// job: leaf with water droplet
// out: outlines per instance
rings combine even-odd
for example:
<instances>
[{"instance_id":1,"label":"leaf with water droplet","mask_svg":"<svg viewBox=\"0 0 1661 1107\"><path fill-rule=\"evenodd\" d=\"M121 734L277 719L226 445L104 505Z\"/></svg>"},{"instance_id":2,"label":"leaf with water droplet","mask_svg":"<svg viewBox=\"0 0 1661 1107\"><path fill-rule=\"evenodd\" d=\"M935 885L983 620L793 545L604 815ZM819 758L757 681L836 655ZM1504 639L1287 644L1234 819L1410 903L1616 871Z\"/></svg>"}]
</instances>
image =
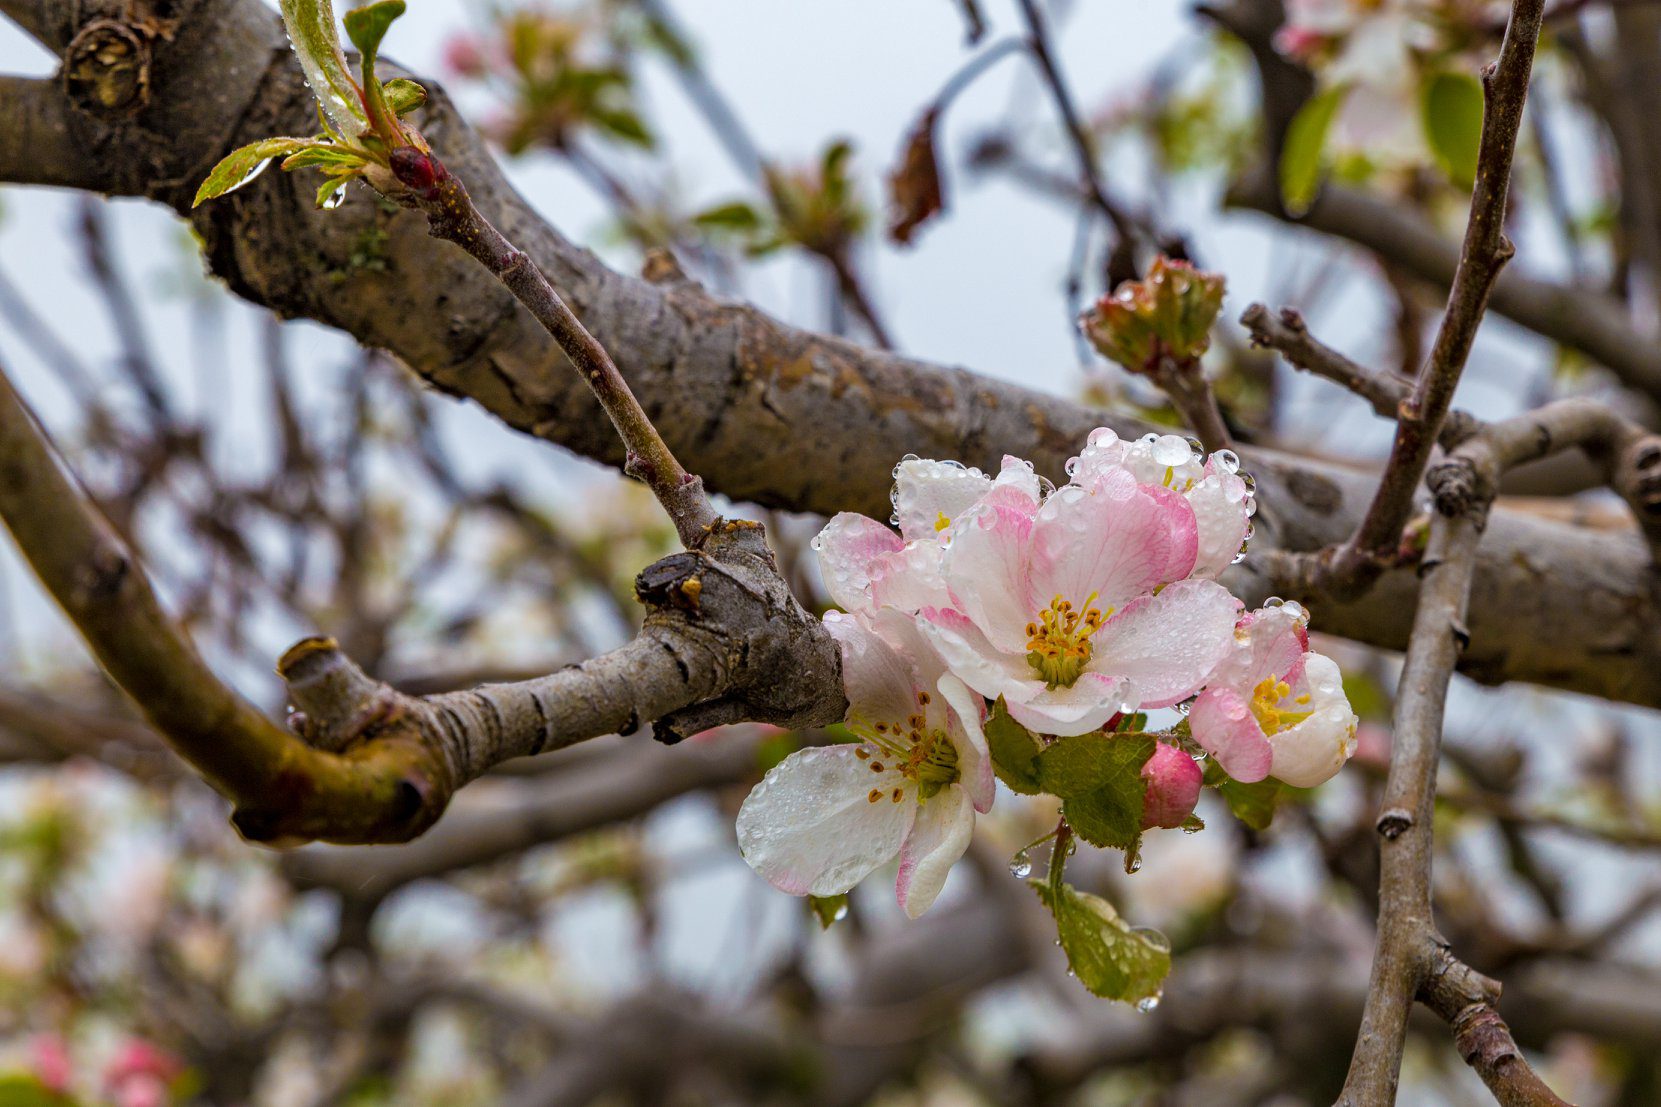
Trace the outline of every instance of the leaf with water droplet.
<instances>
[{"instance_id":1,"label":"leaf with water droplet","mask_svg":"<svg viewBox=\"0 0 1661 1107\"><path fill-rule=\"evenodd\" d=\"M1146 784L1140 773L1157 745L1151 734L1137 732L1108 735L1092 733L1057 740L1039 757L1039 780L1044 790L1063 798L1063 814L1081 839L1101 847L1134 850L1141 837Z\"/></svg>"},{"instance_id":2,"label":"leaf with water droplet","mask_svg":"<svg viewBox=\"0 0 1661 1107\"><path fill-rule=\"evenodd\" d=\"M329 0L279 0L283 19L290 42L298 57L314 95L338 132L354 138L365 130L365 123L356 88L339 41L333 8Z\"/></svg>"},{"instance_id":3,"label":"leaf with water droplet","mask_svg":"<svg viewBox=\"0 0 1661 1107\"><path fill-rule=\"evenodd\" d=\"M842 921L847 917L849 910L849 897L847 892L832 896L809 896L808 900L815 917L823 929L828 929L833 923Z\"/></svg>"},{"instance_id":4,"label":"leaf with water droplet","mask_svg":"<svg viewBox=\"0 0 1661 1107\"><path fill-rule=\"evenodd\" d=\"M203 182L196 195L193 206L234 191L255 179L274 158L287 156L307 148L320 145L316 140L290 137L275 137L249 144L234 151L219 162Z\"/></svg>"},{"instance_id":5,"label":"leaf with water droplet","mask_svg":"<svg viewBox=\"0 0 1661 1107\"><path fill-rule=\"evenodd\" d=\"M1059 940L1074 974L1092 993L1109 999L1134 1002L1159 995L1171 967L1170 945L1161 934L1144 928L1132 928L1105 899L1079 891L1065 883L1054 889L1048 883L1033 881L1033 888L1055 917Z\"/></svg>"}]
</instances>

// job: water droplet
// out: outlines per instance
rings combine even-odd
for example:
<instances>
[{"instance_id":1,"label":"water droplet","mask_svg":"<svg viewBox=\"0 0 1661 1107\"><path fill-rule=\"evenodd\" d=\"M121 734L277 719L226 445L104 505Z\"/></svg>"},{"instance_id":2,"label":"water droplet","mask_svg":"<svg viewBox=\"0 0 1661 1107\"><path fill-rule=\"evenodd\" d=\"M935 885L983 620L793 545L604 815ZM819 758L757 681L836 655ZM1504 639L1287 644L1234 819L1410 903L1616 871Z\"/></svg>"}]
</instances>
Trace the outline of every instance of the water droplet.
<instances>
[{"instance_id":1,"label":"water droplet","mask_svg":"<svg viewBox=\"0 0 1661 1107\"><path fill-rule=\"evenodd\" d=\"M1157 929L1150 927L1134 927L1130 934L1140 939L1151 947L1163 953L1169 953L1171 949L1171 944L1167 936ZM1156 1005L1159 997L1159 992L1153 998Z\"/></svg>"},{"instance_id":2,"label":"water droplet","mask_svg":"<svg viewBox=\"0 0 1661 1107\"><path fill-rule=\"evenodd\" d=\"M1225 449L1217 451L1212 458L1220 468L1230 473L1237 473L1240 463L1240 459L1233 451Z\"/></svg>"},{"instance_id":3,"label":"water droplet","mask_svg":"<svg viewBox=\"0 0 1661 1107\"><path fill-rule=\"evenodd\" d=\"M1174 705L1176 712L1181 716L1187 716L1191 709L1193 700L1185 700Z\"/></svg>"},{"instance_id":4,"label":"water droplet","mask_svg":"<svg viewBox=\"0 0 1661 1107\"><path fill-rule=\"evenodd\" d=\"M1197 438L1191 436L1184 439L1190 450L1191 456L1191 460L1202 460L1205 454L1203 443Z\"/></svg>"},{"instance_id":5,"label":"water droplet","mask_svg":"<svg viewBox=\"0 0 1661 1107\"><path fill-rule=\"evenodd\" d=\"M1139 855L1127 856L1125 867L1126 874L1133 875L1139 872L1143 865L1143 861Z\"/></svg>"},{"instance_id":6,"label":"water droplet","mask_svg":"<svg viewBox=\"0 0 1661 1107\"><path fill-rule=\"evenodd\" d=\"M248 185L264 173L275 159L270 157L260 161L247 172L242 178L229 188L220 195L226 195Z\"/></svg>"},{"instance_id":7,"label":"water droplet","mask_svg":"<svg viewBox=\"0 0 1661 1107\"><path fill-rule=\"evenodd\" d=\"M1255 492L1257 482L1251 473L1239 473L1238 476L1244 482L1248 495Z\"/></svg>"},{"instance_id":8,"label":"water droplet","mask_svg":"<svg viewBox=\"0 0 1661 1107\"><path fill-rule=\"evenodd\" d=\"M1023 848L1013 856L1009 863L1009 870L1012 876L1018 879L1026 879L1031 875L1033 868L1033 862L1027 850Z\"/></svg>"},{"instance_id":9,"label":"water droplet","mask_svg":"<svg viewBox=\"0 0 1661 1107\"><path fill-rule=\"evenodd\" d=\"M1265 599L1262 606L1265 608L1277 608L1283 606L1286 601L1282 598L1278 596L1271 596Z\"/></svg>"},{"instance_id":10,"label":"water droplet","mask_svg":"<svg viewBox=\"0 0 1661 1107\"><path fill-rule=\"evenodd\" d=\"M1076 475L1079 465L1080 460L1077 456L1068 459L1064 466L1064 471L1070 479Z\"/></svg>"},{"instance_id":11,"label":"water droplet","mask_svg":"<svg viewBox=\"0 0 1661 1107\"><path fill-rule=\"evenodd\" d=\"M1153 442L1150 452L1153 459L1159 465L1174 467L1191 461L1193 456L1188 442L1177 435L1160 436Z\"/></svg>"},{"instance_id":12,"label":"water droplet","mask_svg":"<svg viewBox=\"0 0 1661 1107\"><path fill-rule=\"evenodd\" d=\"M1287 601L1282 605L1285 612L1290 615L1300 624L1306 624L1310 618L1308 610L1296 601Z\"/></svg>"},{"instance_id":13,"label":"water droplet","mask_svg":"<svg viewBox=\"0 0 1661 1107\"><path fill-rule=\"evenodd\" d=\"M1161 997L1157 994L1150 996L1144 997L1135 1004L1137 1011L1143 1014L1148 1014L1154 1011L1158 1007Z\"/></svg>"},{"instance_id":14,"label":"water droplet","mask_svg":"<svg viewBox=\"0 0 1661 1107\"><path fill-rule=\"evenodd\" d=\"M848 903L844 899L835 909L832 915L832 922L841 922L847 918L849 911Z\"/></svg>"},{"instance_id":15,"label":"water droplet","mask_svg":"<svg viewBox=\"0 0 1661 1107\"><path fill-rule=\"evenodd\" d=\"M322 202L320 206L322 210L333 210L339 207L346 199L347 186L342 186L329 194Z\"/></svg>"},{"instance_id":16,"label":"water droplet","mask_svg":"<svg viewBox=\"0 0 1661 1107\"><path fill-rule=\"evenodd\" d=\"M1155 432L1150 432L1138 438L1138 443L1143 446L1150 447L1157 441L1160 436Z\"/></svg>"}]
</instances>

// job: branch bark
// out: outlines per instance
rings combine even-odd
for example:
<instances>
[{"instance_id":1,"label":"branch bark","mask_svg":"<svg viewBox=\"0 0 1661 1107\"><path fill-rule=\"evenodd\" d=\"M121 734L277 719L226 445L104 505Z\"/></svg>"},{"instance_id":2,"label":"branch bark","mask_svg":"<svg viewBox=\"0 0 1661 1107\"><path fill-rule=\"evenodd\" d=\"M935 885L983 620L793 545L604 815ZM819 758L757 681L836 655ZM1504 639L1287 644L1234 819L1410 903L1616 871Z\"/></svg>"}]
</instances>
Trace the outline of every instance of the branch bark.
<instances>
[{"instance_id":1,"label":"branch bark","mask_svg":"<svg viewBox=\"0 0 1661 1107\"><path fill-rule=\"evenodd\" d=\"M908 451L995 468L1004 452L1026 457L1055 479L1093 427L1107 425L1132 438L1152 428L1020 387L788 328L750 307L724 302L675 275L655 284L613 273L546 224L504 183L490 156L439 94L419 122L454 173L464 174L475 203L546 271L621 369L675 454L713 488L732 497L795 510L886 515L893 462ZM316 211L308 182L270 173L194 216L212 267L240 294L283 315L310 317L394 352L435 387L479 402L511 426L615 465L624 459L610 426L538 322L470 260L431 241L420 213L390 214L355 197L333 213ZM1483 681L1527 680L1644 704L1661 705L1661 613L1649 588L1650 563L1643 545L1499 510L1493 514L1472 595L1472 624L1483 632L1463 661L1467 672ZM200 0L171 43L157 44L148 107L121 126L89 121L96 160L76 186L153 197L184 211L207 168L240 142L315 125L311 102L273 16L254 0ZM1240 450L1265 506L1257 549L1316 550L1352 535L1372 486L1366 475L1265 450ZM1364 599L1319 608L1317 629L1388 648L1405 645L1417 584L1410 572L1388 572ZM1250 559L1227 582L1248 601L1284 593L1281 583ZM1602 317L1569 297L1553 308L1571 325ZM0 130L0 163L22 162L17 133ZM352 260L366 242L383 242L372 268ZM1622 321L1626 343L1653 359L1656 351ZM1494 293L1497 308L1516 274L1506 275ZM1311 217L1334 200L1329 188Z\"/></svg>"}]
</instances>

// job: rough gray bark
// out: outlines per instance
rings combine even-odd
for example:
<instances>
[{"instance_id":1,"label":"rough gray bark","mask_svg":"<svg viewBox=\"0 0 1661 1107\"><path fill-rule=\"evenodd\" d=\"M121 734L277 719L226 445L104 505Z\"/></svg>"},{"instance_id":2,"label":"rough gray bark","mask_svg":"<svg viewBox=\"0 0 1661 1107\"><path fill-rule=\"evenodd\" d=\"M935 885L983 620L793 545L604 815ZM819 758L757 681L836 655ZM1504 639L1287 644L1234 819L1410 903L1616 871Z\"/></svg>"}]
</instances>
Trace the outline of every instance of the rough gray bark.
<instances>
[{"instance_id":1,"label":"rough gray bark","mask_svg":"<svg viewBox=\"0 0 1661 1107\"><path fill-rule=\"evenodd\" d=\"M664 265L655 282L618 275L539 218L507 184L479 140L438 95L419 124L489 218L531 254L618 362L675 453L713 488L735 498L806 511L856 510L884 517L892 464L907 452L992 466L1005 451L1029 458L1054 477L1097 424L1135 435L1143 428L1052 396L786 327L752 308L721 301ZM536 321L461 251L431 240L419 213L390 211L361 192L333 213L314 209L311 181L273 173L195 214L212 269L241 294L284 315L318 319L395 353L433 386L478 402L511 426L615 465L623 456L607 421ZM0 128L0 175L154 198L184 213L197 183L221 154L259 136L312 130L314 111L274 16L254 0L202 0L184 11L172 41L156 39L147 103L116 123L75 112L77 140L57 150L66 163L43 164L20 146L17 132ZM1480 644L1462 660L1465 670L1483 681L1527 680L1650 705L1661 704L1661 646L1649 558L1637 537L1594 534L1500 510L1494 513L1473 589L1471 620ZM1267 451L1244 451L1265 505L1259 541L1303 551L1337 543L1351 535L1374 485L1370 476ZM1316 628L1392 649L1405 645L1417 581L1403 570L1386 576L1365 598L1318 608ZM73 37L68 6L7 0L4 9L58 50ZM1228 582L1250 601L1278 588L1247 566ZM1605 320L1546 285L1557 318ZM1650 345L1628 329L1619 348L1656 358ZM1495 308L1505 311L1508 276L1495 291ZM372 248L380 265L361 266L363 249Z\"/></svg>"}]
</instances>

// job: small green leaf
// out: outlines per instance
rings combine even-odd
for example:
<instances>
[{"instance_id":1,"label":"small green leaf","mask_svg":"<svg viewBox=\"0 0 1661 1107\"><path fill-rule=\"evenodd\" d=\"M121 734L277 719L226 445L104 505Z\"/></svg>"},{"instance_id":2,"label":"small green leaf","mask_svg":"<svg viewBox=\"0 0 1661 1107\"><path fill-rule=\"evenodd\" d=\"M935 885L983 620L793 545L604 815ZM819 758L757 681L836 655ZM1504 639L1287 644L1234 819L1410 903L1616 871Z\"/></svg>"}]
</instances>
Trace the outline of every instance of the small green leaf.
<instances>
[{"instance_id":1,"label":"small green leaf","mask_svg":"<svg viewBox=\"0 0 1661 1107\"><path fill-rule=\"evenodd\" d=\"M1093 733L1060 739L1042 752L1038 760L1039 778L1043 790L1063 798L1063 814L1080 838L1098 847L1134 850L1140 840L1146 789L1140 770L1154 752L1156 741L1150 733L1105 734Z\"/></svg>"},{"instance_id":2,"label":"small green leaf","mask_svg":"<svg viewBox=\"0 0 1661 1107\"><path fill-rule=\"evenodd\" d=\"M1433 154L1452 182L1460 188L1469 189L1473 186L1479 153L1484 109L1483 89L1477 78L1467 73L1444 71L1428 77L1422 88L1422 119L1426 138Z\"/></svg>"},{"instance_id":3,"label":"small green leaf","mask_svg":"<svg viewBox=\"0 0 1661 1107\"><path fill-rule=\"evenodd\" d=\"M1104 998L1132 1002L1158 996L1171 969L1170 945L1157 931L1130 927L1107 901L1063 883L1057 888L1037 880L1028 882L1055 917L1059 939L1074 974L1089 991Z\"/></svg>"},{"instance_id":4,"label":"small green leaf","mask_svg":"<svg viewBox=\"0 0 1661 1107\"><path fill-rule=\"evenodd\" d=\"M7 1107L74 1107L74 1100L51 1089L34 1076L20 1073L0 1075L0 1105Z\"/></svg>"},{"instance_id":5,"label":"small green leaf","mask_svg":"<svg viewBox=\"0 0 1661 1107\"><path fill-rule=\"evenodd\" d=\"M1288 128L1279 164L1279 178L1283 203L1292 214L1302 215L1314 200L1321 181L1324 151L1328 135L1348 89L1344 86L1338 86L1315 95L1300 108Z\"/></svg>"},{"instance_id":6,"label":"small green leaf","mask_svg":"<svg viewBox=\"0 0 1661 1107\"><path fill-rule=\"evenodd\" d=\"M363 111L338 38L333 8L329 0L279 0L285 28L315 96L339 133L356 137L364 128Z\"/></svg>"},{"instance_id":7,"label":"small green leaf","mask_svg":"<svg viewBox=\"0 0 1661 1107\"><path fill-rule=\"evenodd\" d=\"M634 111L624 108L605 108L597 106L590 110L590 119L599 128L614 137L644 148L652 148L654 140L646 125Z\"/></svg>"},{"instance_id":8,"label":"small green leaf","mask_svg":"<svg viewBox=\"0 0 1661 1107\"><path fill-rule=\"evenodd\" d=\"M196 207L206 201L226 194L249 182L264 163L276 158L321 145L314 140L288 137L276 137L249 144L234 151L219 162L202 183L192 205Z\"/></svg>"},{"instance_id":9,"label":"small green leaf","mask_svg":"<svg viewBox=\"0 0 1661 1107\"><path fill-rule=\"evenodd\" d=\"M345 28L350 39L363 57L363 67L366 72L372 71L382 41L392 23L406 12L405 0L378 0L373 3L348 11L344 17Z\"/></svg>"},{"instance_id":10,"label":"small green leaf","mask_svg":"<svg viewBox=\"0 0 1661 1107\"><path fill-rule=\"evenodd\" d=\"M330 206L328 202L334 194L349 183L350 177L346 176L336 176L327 179L317 192L316 203L319 208Z\"/></svg>"},{"instance_id":11,"label":"small green leaf","mask_svg":"<svg viewBox=\"0 0 1661 1107\"><path fill-rule=\"evenodd\" d=\"M1229 776L1213 759L1206 764L1203 783L1216 789L1239 821L1254 830L1262 831L1271 824L1277 803L1284 786L1280 781L1270 778L1251 783L1242 783Z\"/></svg>"},{"instance_id":12,"label":"small green leaf","mask_svg":"<svg viewBox=\"0 0 1661 1107\"><path fill-rule=\"evenodd\" d=\"M389 107L400 117L423 106L427 102L428 96L426 89L417 82L404 78L396 78L385 83L383 89Z\"/></svg>"},{"instance_id":13,"label":"small green leaf","mask_svg":"<svg viewBox=\"0 0 1661 1107\"><path fill-rule=\"evenodd\" d=\"M1036 736L1009 715L1004 700L1000 696L983 726L996 776L1015 792L1027 795L1039 794L1043 790L1039 781L1038 758L1043 748Z\"/></svg>"},{"instance_id":14,"label":"small green leaf","mask_svg":"<svg viewBox=\"0 0 1661 1107\"><path fill-rule=\"evenodd\" d=\"M709 209L693 217L694 224L702 228L741 233L760 229L763 220L754 208L744 202L733 202Z\"/></svg>"},{"instance_id":15,"label":"small green leaf","mask_svg":"<svg viewBox=\"0 0 1661 1107\"><path fill-rule=\"evenodd\" d=\"M809 902L813 912L822 929L828 929L832 924L846 918L848 911L849 897L847 893L827 897L809 896Z\"/></svg>"}]
</instances>

